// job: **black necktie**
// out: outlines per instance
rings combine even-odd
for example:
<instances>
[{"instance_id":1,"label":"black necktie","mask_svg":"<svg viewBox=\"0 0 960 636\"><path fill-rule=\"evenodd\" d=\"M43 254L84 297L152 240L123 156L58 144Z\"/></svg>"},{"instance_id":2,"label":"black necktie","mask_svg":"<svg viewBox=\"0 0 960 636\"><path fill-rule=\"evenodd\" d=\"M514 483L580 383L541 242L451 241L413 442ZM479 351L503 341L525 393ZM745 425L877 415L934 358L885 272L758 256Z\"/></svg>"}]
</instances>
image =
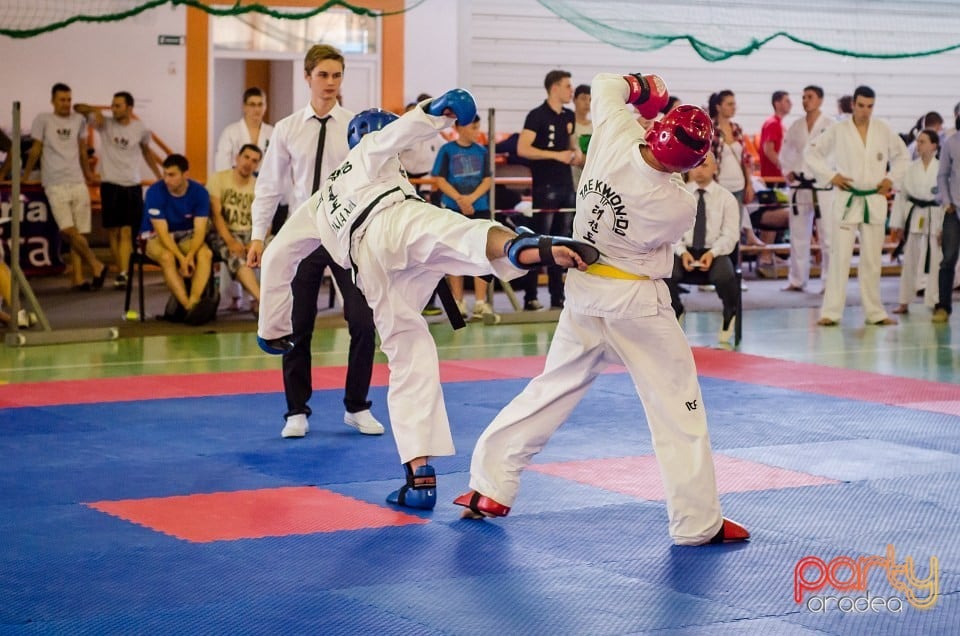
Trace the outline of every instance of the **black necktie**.
<instances>
[{"instance_id":1,"label":"black necktie","mask_svg":"<svg viewBox=\"0 0 960 636\"><path fill-rule=\"evenodd\" d=\"M702 250L705 248L706 230L706 208L704 195L706 191L702 188L697 190L698 195L697 210L693 234L693 241L692 248L695 250Z\"/></svg>"},{"instance_id":2,"label":"black necktie","mask_svg":"<svg viewBox=\"0 0 960 636\"><path fill-rule=\"evenodd\" d=\"M326 132L326 125L330 117L329 115L322 118L314 115L314 119L317 119L320 123L320 130L318 139L312 189L311 190L311 195L319 189L321 176L322 158L324 148Z\"/></svg>"}]
</instances>

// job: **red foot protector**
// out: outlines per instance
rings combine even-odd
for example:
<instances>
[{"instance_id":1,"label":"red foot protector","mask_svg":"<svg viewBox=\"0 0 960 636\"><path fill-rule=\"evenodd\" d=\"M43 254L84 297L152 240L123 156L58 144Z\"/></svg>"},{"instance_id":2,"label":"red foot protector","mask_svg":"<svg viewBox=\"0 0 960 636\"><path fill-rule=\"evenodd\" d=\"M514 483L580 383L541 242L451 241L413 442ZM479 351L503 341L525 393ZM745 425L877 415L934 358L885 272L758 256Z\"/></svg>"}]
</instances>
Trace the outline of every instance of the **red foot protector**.
<instances>
[{"instance_id":1,"label":"red foot protector","mask_svg":"<svg viewBox=\"0 0 960 636\"><path fill-rule=\"evenodd\" d=\"M171 536L191 542L207 542L319 533L428 523L428 520L314 487L283 487L277 488L153 498L95 502L86 504L91 508Z\"/></svg>"},{"instance_id":2,"label":"red foot protector","mask_svg":"<svg viewBox=\"0 0 960 636\"><path fill-rule=\"evenodd\" d=\"M463 512L464 517L474 518L493 517L504 517L509 514L510 508L499 503L494 500L475 491L472 490L461 495L454 500L455 504L469 509Z\"/></svg>"},{"instance_id":3,"label":"red foot protector","mask_svg":"<svg viewBox=\"0 0 960 636\"><path fill-rule=\"evenodd\" d=\"M715 536L710 540L709 544L731 543L747 541L750 537L750 533L740 524L730 519L724 518L721 528Z\"/></svg>"}]
</instances>

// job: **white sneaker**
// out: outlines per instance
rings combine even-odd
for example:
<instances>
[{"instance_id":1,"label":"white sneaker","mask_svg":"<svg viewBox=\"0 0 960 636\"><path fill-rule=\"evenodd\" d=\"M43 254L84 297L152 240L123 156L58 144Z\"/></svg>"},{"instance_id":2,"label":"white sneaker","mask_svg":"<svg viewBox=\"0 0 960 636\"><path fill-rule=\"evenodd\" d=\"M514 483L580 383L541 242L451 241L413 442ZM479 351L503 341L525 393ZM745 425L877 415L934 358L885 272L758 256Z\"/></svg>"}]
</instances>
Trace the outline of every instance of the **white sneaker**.
<instances>
[{"instance_id":1,"label":"white sneaker","mask_svg":"<svg viewBox=\"0 0 960 636\"><path fill-rule=\"evenodd\" d=\"M366 435L379 435L383 434L385 430L383 425L374 417L370 410L366 410L354 413L345 412L344 417L344 423L353 428Z\"/></svg>"},{"instance_id":2,"label":"white sneaker","mask_svg":"<svg viewBox=\"0 0 960 636\"><path fill-rule=\"evenodd\" d=\"M33 312L29 312L25 309L19 309L17 317L18 328L28 328L32 327L38 323L38 318L37 314Z\"/></svg>"},{"instance_id":3,"label":"white sneaker","mask_svg":"<svg viewBox=\"0 0 960 636\"><path fill-rule=\"evenodd\" d=\"M284 438L303 438L309 430L309 426L306 414L294 414L287 418L284 428L282 429L281 436Z\"/></svg>"},{"instance_id":4,"label":"white sneaker","mask_svg":"<svg viewBox=\"0 0 960 636\"><path fill-rule=\"evenodd\" d=\"M466 308L465 302L461 300L457 300L456 304L461 315L464 319L468 319L469 315Z\"/></svg>"},{"instance_id":5,"label":"white sneaker","mask_svg":"<svg viewBox=\"0 0 960 636\"><path fill-rule=\"evenodd\" d=\"M472 315L472 320L483 320L483 316L490 315L494 313L491 306L486 301L476 301L473 308Z\"/></svg>"},{"instance_id":6,"label":"white sneaker","mask_svg":"<svg viewBox=\"0 0 960 636\"><path fill-rule=\"evenodd\" d=\"M735 330L736 316L730 318L730 322L725 330L722 326L719 332L718 339L720 344L729 344L733 336Z\"/></svg>"}]
</instances>

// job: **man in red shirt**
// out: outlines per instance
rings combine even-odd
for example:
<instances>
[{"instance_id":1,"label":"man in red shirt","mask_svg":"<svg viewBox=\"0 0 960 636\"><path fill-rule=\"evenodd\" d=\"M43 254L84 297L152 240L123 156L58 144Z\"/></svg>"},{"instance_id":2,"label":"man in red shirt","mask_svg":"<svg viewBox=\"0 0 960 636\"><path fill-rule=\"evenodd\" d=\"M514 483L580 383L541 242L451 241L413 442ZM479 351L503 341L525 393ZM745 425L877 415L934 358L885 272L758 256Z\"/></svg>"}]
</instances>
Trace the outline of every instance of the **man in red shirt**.
<instances>
[{"instance_id":1,"label":"man in red shirt","mask_svg":"<svg viewBox=\"0 0 960 636\"><path fill-rule=\"evenodd\" d=\"M791 112L792 103L786 91L775 91L772 95L772 105L775 113L763 123L760 138L760 166L761 176L765 179L771 178L782 179L783 175L780 166L779 154L781 149L785 133L782 118Z\"/></svg>"}]
</instances>

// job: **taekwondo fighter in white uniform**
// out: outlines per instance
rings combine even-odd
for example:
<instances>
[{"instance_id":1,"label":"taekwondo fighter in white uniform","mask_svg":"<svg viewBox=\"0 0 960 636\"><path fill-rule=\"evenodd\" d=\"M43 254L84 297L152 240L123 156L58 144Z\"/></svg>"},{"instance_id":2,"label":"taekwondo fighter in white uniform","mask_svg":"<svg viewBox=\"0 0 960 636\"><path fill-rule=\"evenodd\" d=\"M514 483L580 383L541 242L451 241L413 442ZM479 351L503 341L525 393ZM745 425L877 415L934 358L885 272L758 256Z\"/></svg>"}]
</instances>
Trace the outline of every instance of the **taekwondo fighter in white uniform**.
<instances>
[{"instance_id":1,"label":"taekwondo fighter in white uniform","mask_svg":"<svg viewBox=\"0 0 960 636\"><path fill-rule=\"evenodd\" d=\"M599 374L612 362L626 365L643 403L666 494L670 536L676 544L689 545L747 540L749 533L741 526L721 516L705 412L692 352L676 319L665 281L673 270L673 246L694 223L697 203L676 173L699 165L710 149L714 129L707 114L693 105L680 105L644 133L630 104L637 105L641 115L651 120L667 100L667 92L659 76L599 74L591 83L593 135L579 186L573 231L576 239L595 245L601 252L600 261L583 272L569 271L566 282L566 301L542 372L498 415L477 441L471 465L470 491L454 501L468 508L464 517L506 516L516 496L521 472L568 417Z\"/></svg>"},{"instance_id":2,"label":"taekwondo fighter in white uniform","mask_svg":"<svg viewBox=\"0 0 960 636\"><path fill-rule=\"evenodd\" d=\"M406 177L397 155L452 124L454 118L464 126L476 117L475 99L466 91L458 89L424 102L401 117L375 109L355 115L348 128L348 141L352 150L317 193L297 209L265 251L262 269L262 302L257 341L266 352L282 354L297 346L290 336L292 296L290 286L300 260L322 244L338 264L352 270L371 308L390 371L388 407L398 451L406 473L406 484L386 497L390 504L432 510L436 501L436 476L428 457L451 455L455 452L441 390L437 350L421 310L444 275L495 275L504 279L516 278L529 269L551 263L583 270L600 256L593 246L566 238L515 233L497 222L472 219L444 211L423 201Z\"/></svg>"},{"instance_id":3,"label":"taekwondo fighter in white uniform","mask_svg":"<svg viewBox=\"0 0 960 636\"><path fill-rule=\"evenodd\" d=\"M815 139L836 121L820 110L823 100L823 89L813 85L803 88L802 103L805 115L790 126L786 134L780 156L781 164L787 183L794 188L793 205L789 219L790 253L788 284L783 291L803 291L809 279L812 231L818 208L821 217L817 224L821 255L821 278L825 283L829 266L829 251L833 192L825 190L830 185L814 182L810 169L804 163L804 149L809 141ZM816 187L817 206L813 204Z\"/></svg>"},{"instance_id":4,"label":"taekwondo fighter in white uniform","mask_svg":"<svg viewBox=\"0 0 960 636\"><path fill-rule=\"evenodd\" d=\"M918 158L909 164L891 210L890 226L893 240L899 242L903 241L903 262L899 290L899 305L892 313L908 314L908 306L916 294L918 275L923 269L922 265L929 253L929 273L924 290L925 305L933 310L939 299L938 273L943 251L934 239L943 222L943 209L936 201L939 161L936 156L939 145L939 136L932 129L919 132L916 141Z\"/></svg>"},{"instance_id":5,"label":"taekwondo fighter in white uniform","mask_svg":"<svg viewBox=\"0 0 960 636\"><path fill-rule=\"evenodd\" d=\"M854 111L852 117L833 126L807 145L804 158L818 181L832 183L839 191L835 193L832 214L834 226L831 235L831 264L818 324L822 326L838 325L843 315L854 242L859 233L860 245L858 276L865 319L868 324L883 325L897 324L896 320L887 315L880 298L881 263L887 213L887 195L902 178L909 162L909 156L903 141L885 122L872 118L875 94L869 87L861 86L854 91Z\"/></svg>"}]
</instances>

